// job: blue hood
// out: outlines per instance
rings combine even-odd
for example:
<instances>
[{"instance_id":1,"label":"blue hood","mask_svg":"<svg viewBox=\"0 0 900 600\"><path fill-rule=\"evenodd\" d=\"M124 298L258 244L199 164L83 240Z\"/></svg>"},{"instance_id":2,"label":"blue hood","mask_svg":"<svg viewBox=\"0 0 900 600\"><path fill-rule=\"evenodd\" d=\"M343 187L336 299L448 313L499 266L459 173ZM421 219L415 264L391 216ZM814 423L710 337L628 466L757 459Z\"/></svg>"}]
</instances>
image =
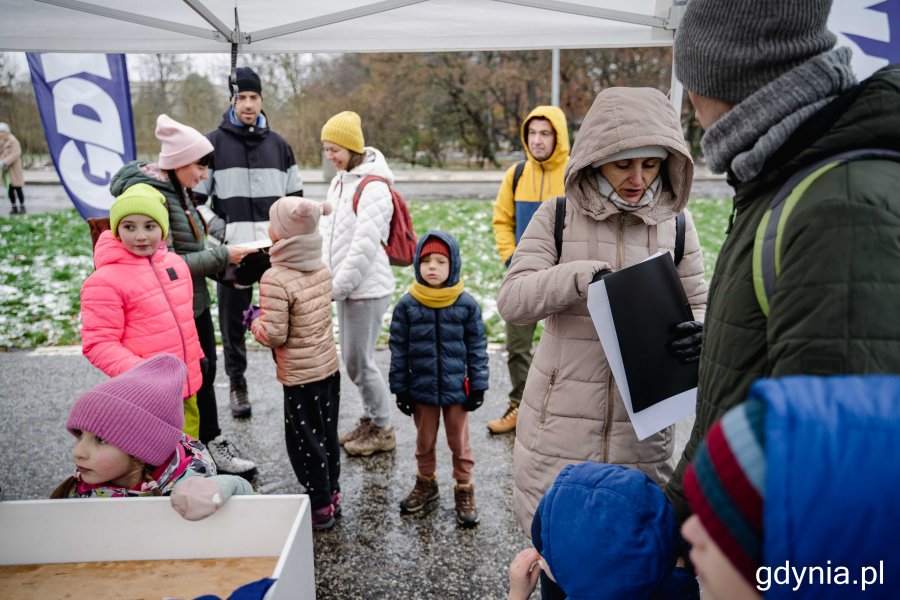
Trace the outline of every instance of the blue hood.
<instances>
[{"instance_id":1,"label":"blue hood","mask_svg":"<svg viewBox=\"0 0 900 600\"><path fill-rule=\"evenodd\" d=\"M438 230L428 230L418 241L413 265L416 279L420 284L427 285L421 275L420 268L420 256L421 250L424 244L428 239L433 238L439 239L449 247L450 251L450 264L449 277L445 284L445 287L456 285L459 281L461 266L461 257L458 243L453 236L445 232Z\"/></svg>"},{"instance_id":2,"label":"blue hood","mask_svg":"<svg viewBox=\"0 0 900 600\"><path fill-rule=\"evenodd\" d=\"M541 553L553 576L571 600L626 598L636 600L650 598L671 573L675 562L678 536L674 510L657 484L640 471L617 465L588 462L565 467L539 504L532 523L532 539L536 549Z\"/></svg>"},{"instance_id":3,"label":"blue hood","mask_svg":"<svg viewBox=\"0 0 900 600\"><path fill-rule=\"evenodd\" d=\"M750 396L767 403L765 430L767 469L765 480L764 531L778 533L764 536L764 563L773 570L787 564L798 569L815 566L831 570L833 581L839 565L849 570L849 585L815 585L805 581L795 593L789 585L772 585L765 598L845 598L863 595L867 598L896 598L900 569L900 549L893 535L900 520L900 466L900 376L875 376L799 377L760 380L751 387ZM877 568L883 563L884 585L873 584L863 592L851 582L860 578L863 566Z\"/></svg>"}]
</instances>

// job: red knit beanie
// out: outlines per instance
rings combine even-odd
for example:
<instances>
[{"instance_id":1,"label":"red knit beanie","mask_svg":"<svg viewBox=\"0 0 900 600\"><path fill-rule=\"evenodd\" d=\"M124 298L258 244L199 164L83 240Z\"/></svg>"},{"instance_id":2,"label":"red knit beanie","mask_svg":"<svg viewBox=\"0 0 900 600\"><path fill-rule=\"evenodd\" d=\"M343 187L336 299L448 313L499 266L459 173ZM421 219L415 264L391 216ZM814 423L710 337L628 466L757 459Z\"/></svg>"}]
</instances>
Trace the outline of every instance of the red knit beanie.
<instances>
[{"instance_id":1,"label":"red knit beanie","mask_svg":"<svg viewBox=\"0 0 900 600\"><path fill-rule=\"evenodd\" d=\"M450 253L449 246L437 237L430 237L422 246L419 256L420 259L430 254L435 253L443 255L449 259L450 257Z\"/></svg>"},{"instance_id":2,"label":"red knit beanie","mask_svg":"<svg viewBox=\"0 0 900 600\"><path fill-rule=\"evenodd\" d=\"M731 409L710 429L683 477L685 494L692 512L697 515L706 530L722 552L751 585L756 585L756 569L762 565L763 543L763 508L765 500L765 480L766 466L764 429L766 408L761 400L752 399Z\"/></svg>"}]
</instances>

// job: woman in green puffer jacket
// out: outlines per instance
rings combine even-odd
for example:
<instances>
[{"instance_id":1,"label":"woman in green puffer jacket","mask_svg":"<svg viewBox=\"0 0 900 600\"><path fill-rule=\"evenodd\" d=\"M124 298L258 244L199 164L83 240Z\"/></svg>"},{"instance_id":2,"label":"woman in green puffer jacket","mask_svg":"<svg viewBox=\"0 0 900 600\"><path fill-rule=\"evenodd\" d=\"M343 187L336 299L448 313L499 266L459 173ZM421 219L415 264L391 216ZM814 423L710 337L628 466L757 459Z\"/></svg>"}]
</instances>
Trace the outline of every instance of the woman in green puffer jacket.
<instances>
[{"instance_id":1,"label":"woman in green puffer jacket","mask_svg":"<svg viewBox=\"0 0 900 600\"><path fill-rule=\"evenodd\" d=\"M112 177L110 192L116 197L132 185L144 183L156 188L165 196L170 222L169 235L166 240L168 249L180 255L189 267L193 284L193 315L202 348L205 356L203 384L197 395L200 418L200 439L209 449L220 472L240 474L250 479L256 472L255 464L251 461L241 458L233 444L221 435L218 421L216 400L213 386L216 373L216 343L210 309L211 303L206 281L206 277L213 277L229 264L237 264L245 256L255 250L239 246L225 245L206 248L206 225L195 208L192 189L207 177L207 170L212 158L213 147L209 140L195 129L177 122L166 115L159 115L155 134L162 144L157 164L136 161L126 164Z\"/></svg>"}]
</instances>

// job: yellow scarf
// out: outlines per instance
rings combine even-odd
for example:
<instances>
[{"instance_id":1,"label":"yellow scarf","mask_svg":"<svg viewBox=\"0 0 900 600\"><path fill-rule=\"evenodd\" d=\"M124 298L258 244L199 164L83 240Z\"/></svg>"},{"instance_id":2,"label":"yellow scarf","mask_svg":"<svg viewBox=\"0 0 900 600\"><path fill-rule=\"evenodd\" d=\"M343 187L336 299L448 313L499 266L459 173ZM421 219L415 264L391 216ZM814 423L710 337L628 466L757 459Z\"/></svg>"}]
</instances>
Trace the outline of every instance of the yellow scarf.
<instances>
[{"instance_id":1,"label":"yellow scarf","mask_svg":"<svg viewBox=\"0 0 900 600\"><path fill-rule=\"evenodd\" d=\"M464 285L462 279L455 285L450 287L438 288L433 288L420 283L415 280L410 287L409 292L417 301L426 306L432 308L443 308L452 305L462 293L464 289Z\"/></svg>"}]
</instances>

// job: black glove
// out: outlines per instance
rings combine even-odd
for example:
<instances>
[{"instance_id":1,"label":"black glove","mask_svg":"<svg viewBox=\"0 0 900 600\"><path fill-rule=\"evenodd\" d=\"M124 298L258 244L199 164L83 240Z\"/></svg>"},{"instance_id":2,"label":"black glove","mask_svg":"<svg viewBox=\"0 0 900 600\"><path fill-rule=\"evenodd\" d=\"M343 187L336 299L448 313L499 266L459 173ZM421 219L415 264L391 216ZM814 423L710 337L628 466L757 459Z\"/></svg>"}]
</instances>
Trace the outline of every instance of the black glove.
<instances>
[{"instance_id":1,"label":"black glove","mask_svg":"<svg viewBox=\"0 0 900 600\"><path fill-rule=\"evenodd\" d=\"M462 405L465 411L471 412L479 408L483 404L484 396L484 390L472 390Z\"/></svg>"},{"instance_id":2,"label":"black glove","mask_svg":"<svg viewBox=\"0 0 900 600\"><path fill-rule=\"evenodd\" d=\"M669 347L682 362L694 362L699 360L702 347L703 335L703 325L701 322L692 320L676 324L672 328L675 338L674 340L670 342Z\"/></svg>"},{"instance_id":3,"label":"black glove","mask_svg":"<svg viewBox=\"0 0 900 600\"><path fill-rule=\"evenodd\" d=\"M408 392L404 392L396 395L396 402L397 406L402 413L408 416L413 416L414 404L409 393Z\"/></svg>"},{"instance_id":4,"label":"black glove","mask_svg":"<svg viewBox=\"0 0 900 600\"><path fill-rule=\"evenodd\" d=\"M591 283L593 283L601 280L603 276L604 276L613 272L609 269L603 269L594 274L593 279L592 277Z\"/></svg>"}]
</instances>

